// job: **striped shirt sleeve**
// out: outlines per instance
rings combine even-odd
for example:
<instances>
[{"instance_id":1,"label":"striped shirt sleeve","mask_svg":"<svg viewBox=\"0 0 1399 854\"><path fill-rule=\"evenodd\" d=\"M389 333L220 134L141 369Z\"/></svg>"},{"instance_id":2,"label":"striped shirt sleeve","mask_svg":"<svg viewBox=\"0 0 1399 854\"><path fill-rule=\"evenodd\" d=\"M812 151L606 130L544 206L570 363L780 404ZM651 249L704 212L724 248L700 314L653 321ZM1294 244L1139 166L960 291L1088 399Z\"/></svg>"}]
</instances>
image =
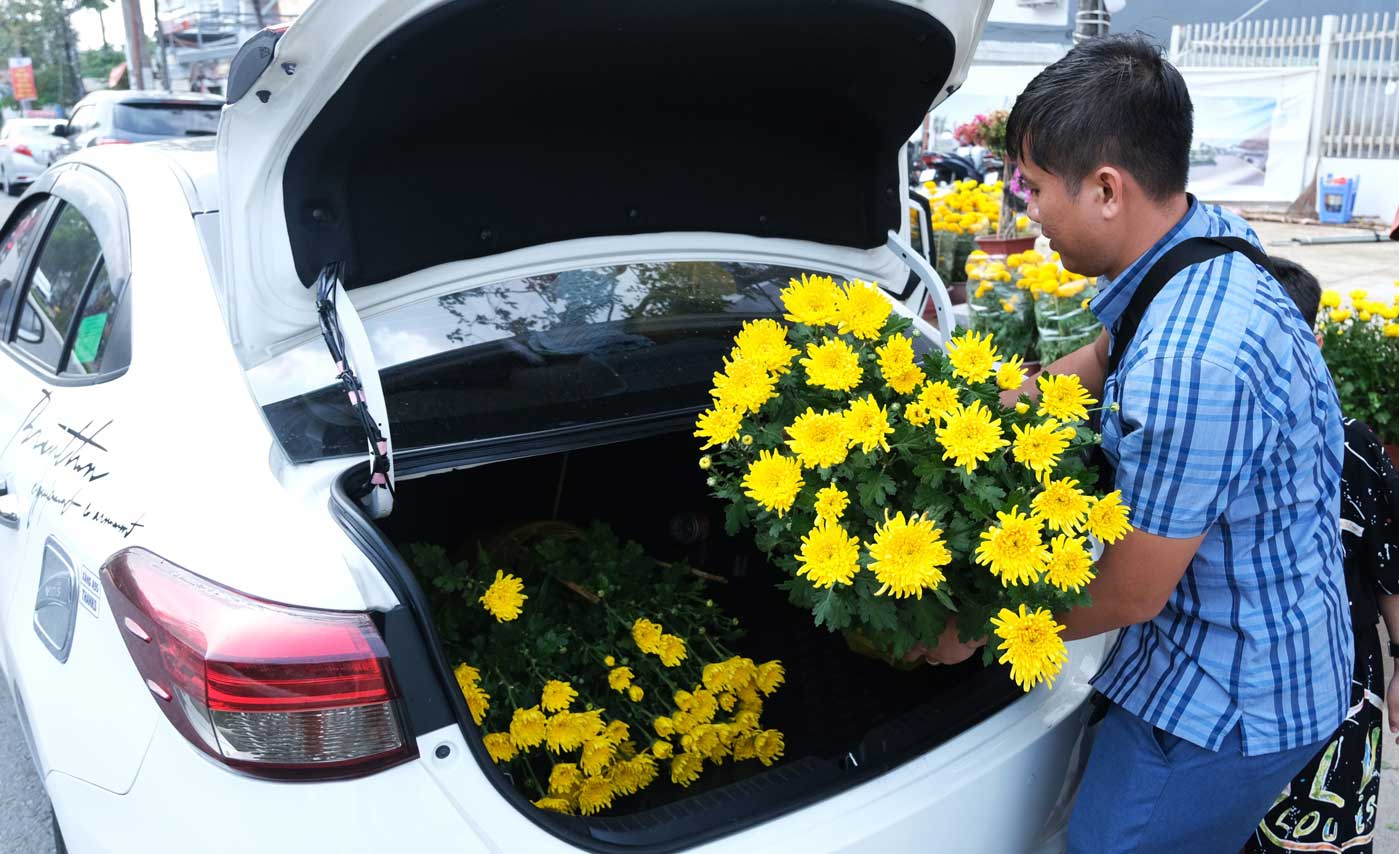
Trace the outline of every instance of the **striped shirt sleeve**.
<instances>
[{"instance_id":1,"label":"striped shirt sleeve","mask_svg":"<svg viewBox=\"0 0 1399 854\"><path fill-rule=\"evenodd\" d=\"M1124 377L1119 398L1123 435L1120 441L1116 482L1135 528L1163 537L1188 538L1205 534L1233 500L1248 487L1273 435L1273 424L1234 369L1203 359L1160 356L1147 358L1131 366Z\"/></svg>"}]
</instances>

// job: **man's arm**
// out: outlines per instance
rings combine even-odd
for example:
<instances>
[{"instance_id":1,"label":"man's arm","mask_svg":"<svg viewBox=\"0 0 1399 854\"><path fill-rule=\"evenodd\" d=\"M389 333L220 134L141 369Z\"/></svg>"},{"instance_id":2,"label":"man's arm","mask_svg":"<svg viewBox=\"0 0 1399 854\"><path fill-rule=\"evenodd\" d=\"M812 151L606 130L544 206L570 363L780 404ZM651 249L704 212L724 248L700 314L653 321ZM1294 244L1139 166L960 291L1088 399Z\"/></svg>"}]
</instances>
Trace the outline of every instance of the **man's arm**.
<instances>
[{"instance_id":1,"label":"man's arm","mask_svg":"<svg viewBox=\"0 0 1399 854\"><path fill-rule=\"evenodd\" d=\"M1203 540L1204 535L1188 538L1169 538L1133 530L1118 542L1106 548L1098 563L1098 574L1086 589L1092 598L1091 606L1075 608L1056 618L1067 627L1062 635L1065 640L1076 640L1153 619L1161 612L1170 596L1179 583Z\"/></svg>"},{"instance_id":2,"label":"man's arm","mask_svg":"<svg viewBox=\"0 0 1399 854\"><path fill-rule=\"evenodd\" d=\"M1094 341L1066 355L1028 377L1019 389L1001 392L1001 398L1004 405L1013 407L1022 393L1028 395L1031 400L1038 400L1039 394L1037 379L1040 373L1065 374L1077 374L1086 390L1096 398L1101 399L1104 385L1109 352L1109 339L1105 329Z\"/></svg>"}]
</instances>

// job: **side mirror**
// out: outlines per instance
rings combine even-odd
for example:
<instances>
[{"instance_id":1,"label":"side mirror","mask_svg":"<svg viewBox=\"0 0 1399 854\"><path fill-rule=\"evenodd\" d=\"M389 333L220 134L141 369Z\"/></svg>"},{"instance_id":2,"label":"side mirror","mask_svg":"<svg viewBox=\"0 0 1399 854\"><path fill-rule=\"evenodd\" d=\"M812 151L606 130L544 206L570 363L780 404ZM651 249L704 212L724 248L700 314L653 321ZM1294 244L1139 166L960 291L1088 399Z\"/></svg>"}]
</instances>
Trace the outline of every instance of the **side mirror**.
<instances>
[{"instance_id":1,"label":"side mirror","mask_svg":"<svg viewBox=\"0 0 1399 854\"><path fill-rule=\"evenodd\" d=\"M65 124L61 125L55 125L51 134L57 137L67 138L69 134L69 130L68 125Z\"/></svg>"}]
</instances>

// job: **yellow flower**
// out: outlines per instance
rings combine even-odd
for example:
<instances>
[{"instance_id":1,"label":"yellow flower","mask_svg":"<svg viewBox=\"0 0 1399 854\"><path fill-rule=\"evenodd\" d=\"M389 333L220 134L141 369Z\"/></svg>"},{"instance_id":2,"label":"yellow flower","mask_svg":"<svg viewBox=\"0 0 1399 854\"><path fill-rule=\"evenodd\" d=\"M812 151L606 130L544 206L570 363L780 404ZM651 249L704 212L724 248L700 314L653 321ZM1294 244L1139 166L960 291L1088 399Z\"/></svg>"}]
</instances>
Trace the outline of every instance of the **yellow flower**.
<instances>
[{"instance_id":1,"label":"yellow flower","mask_svg":"<svg viewBox=\"0 0 1399 854\"><path fill-rule=\"evenodd\" d=\"M1004 390L1011 390L1018 389L1024 382L1027 375L1023 368L1023 358L1019 355L1015 355L1003 362L1003 363L996 373L997 385Z\"/></svg>"},{"instance_id":2,"label":"yellow flower","mask_svg":"<svg viewBox=\"0 0 1399 854\"><path fill-rule=\"evenodd\" d=\"M839 521L849 503L848 493L833 483L823 488L816 493L814 508L818 519L834 523Z\"/></svg>"},{"instance_id":3,"label":"yellow flower","mask_svg":"<svg viewBox=\"0 0 1399 854\"><path fill-rule=\"evenodd\" d=\"M1386 338L1399 338L1399 322L1394 322L1392 321L1385 324L1383 328L1383 333Z\"/></svg>"},{"instance_id":4,"label":"yellow flower","mask_svg":"<svg viewBox=\"0 0 1399 854\"><path fill-rule=\"evenodd\" d=\"M660 625L644 618L635 619L632 629L632 636L636 645L641 652L649 654L654 654L658 652L663 630Z\"/></svg>"},{"instance_id":5,"label":"yellow flower","mask_svg":"<svg viewBox=\"0 0 1399 854\"><path fill-rule=\"evenodd\" d=\"M774 451L762 450L758 459L750 464L742 482L746 495L768 510L777 512L779 516L784 515L791 507L803 485L802 466L798 460Z\"/></svg>"},{"instance_id":6,"label":"yellow flower","mask_svg":"<svg viewBox=\"0 0 1399 854\"><path fill-rule=\"evenodd\" d=\"M1050 611L1040 608L1028 613L1025 605L1021 603L1017 613L1004 608L991 621L999 638L1000 663L1011 663L1011 678L1027 692L1041 681L1051 685L1067 660L1067 651L1060 634L1065 627L1055 622Z\"/></svg>"},{"instance_id":7,"label":"yellow flower","mask_svg":"<svg viewBox=\"0 0 1399 854\"><path fill-rule=\"evenodd\" d=\"M1094 578L1092 559L1085 546L1084 538L1060 534L1053 539L1045 572L1045 579L1059 589L1077 593Z\"/></svg>"},{"instance_id":8,"label":"yellow flower","mask_svg":"<svg viewBox=\"0 0 1399 854\"><path fill-rule=\"evenodd\" d=\"M1070 298L1076 296L1085 289L1087 283L1081 280L1066 284L1060 285L1054 292L1056 297L1063 298Z\"/></svg>"},{"instance_id":9,"label":"yellow flower","mask_svg":"<svg viewBox=\"0 0 1399 854\"><path fill-rule=\"evenodd\" d=\"M786 429L788 437L787 444L805 469L837 465L845 461L848 455L848 444L845 431L845 415L840 412L823 411L818 414L809 406L804 413L796 417Z\"/></svg>"},{"instance_id":10,"label":"yellow flower","mask_svg":"<svg viewBox=\"0 0 1399 854\"><path fill-rule=\"evenodd\" d=\"M567 815L571 814L572 810L571 806L568 800L560 798L548 797L544 797L532 802L535 807L541 809Z\"/></svg>"},{"instance_id":11,"label":"yellow flower","mask_svg":"<svg viewBox=\"0 0 1399 854\"><path fill-rule=\"evenodd\" d=\"M1090 499L1079 490L1077 481L1069 478L1046 481L1044 490L1032 499L1031 506L1033 513L1043 519L1052 530L1063 532L1074 532L1083 522L1090 507Z\"/></svg>"},{"instance_id":12,"label":"yellow flower","mask_svg":"<svg viewBox=\"0 0 1399 854\"><path fill-rule=\"evenodd\" d=\"M1000 359L993 343L991 333L981 337L974 331L968 331L963 336L953 338L947 343L948 357L954 371L954 375L973 383L983 382L995 372L994 363Z\"/></svg>"},{"instance_id":13,"label":"yellow flower","mask_svg":"<svg viewBox=\"0 0 1399 854\"><path fill-rule=\"evenodd\" d=\"M1068 422L1088 419L1087 407L1097 402L1083 386L1078 376L1073 374L1057 375L1041 375L1036 379L1041 393L1040 402L1040 411L1059 420Z\"/></svg>"},{"instance_id":14,"label":"yellow flower","mask_svg":"<svg viewBox=\"0 0 1399 854\"><path fill-rule=\"evenodd\" d=\"M640 685L631 685L627 691L628 697L632 702L637 703L641 702L645 695L644 690Z\"/></svg>"},{"instance_id":15,"label":"yellow flower","mask_svg":"<svg viewBox=\"0 0 1399 854\"><path fill-rule=\"evenodd\" d=\"M509 728L510 737L514 745L520 750L527 750L537 746L545 741L547 726L547 719L538 706L526 709L518 708L514 711Z\"/></svg>"},{"instance_id":16,"label":"yellow flower","mask_svg":"<svg viewBox=\"0 0 1399 854\"><path fill-rule=\"evenodd\" d=\"M895 335L876 350L878 355L881 372L886 382L897 394L909 394L926 378L924 372L915 363L911 339L901 335Z\"/></svg>"},{"instance_id":17,"label":"yellow flower","mask_svg":"<svg viewBox=\"0 0 1399 854\"><path fill-rule=\"evenodd\" d=\"M928 420L941 421L945 415L959 403L958 390L946 381L941 381L926 384L921 390L916 403L927 412Z\"/></svg>"},{"instance_id":18,"label":"yellow flower","mask_svg":"<svg viewBox=\"0 0 1399 854\"><path fill-rule=\"evenodd\" d=\"M634 677L634 673L630 667L622 666L609 671L608 678L609 687L613 690L619 692L625 691L632 683Z\"/></svg>"},{"instance_id":19,"label":"yellow flower","mask_svg":"<svg viewBox=\"0 0 1399 854\"><path fill-rule=\"evenodd\" d=\"M552 716L546 721L545 738L546 746L552 753L561 753L576 749L583 744L585 740L594 736L601 730L600 714L586 713L575 714L564 710Z\"/></svg>"},{"instance_id":20,"label":"yellow flower","mask_svg":"<svg viewBox=\"0 0 1399 854\"><path fill-rule=\"evenodd\" d=\"M739 358L759 364L766 370L780 375L789 369L791 361L798 353L787 341L787 327L770 318L744 322L735 340L735 350Z\"/></svg>"},{"instance_id":21,"label":"yellow flower","mask_svg":"<svg viewBox=\"0 0 1399 854\"><path fill-rule=\"evenodd\" d=\"M1368 297L1368 291L1362 288L1358 288L1350 291L1349 293L1350 297L1353 302L1360 302L1366 300Z\"/></svg>"},{"instance_id":22,"label":"yellow flower","mask_svg":"<svg viewBox=\"0 0 1399 854\"><path fill-rule=\"evenodd\" d=\"M582 785L578 793L578 804L579 812L584 816L596 814L611 807L613 800L612 784L602 776L593 776L587 778Z\"/></svg>"},{"instance_id":23,"label":"yellow flower","mask_svg":"<svg viewBox=\"0 0 1399 854\"><path fill-rule=\"evenodd\" d=\"M1003 312L1009 314L1016 312L1016 306L1014 302L1007 299L1002 299L1000 303Z\"/></svg>"},{"instance_id":24,"label":"yellow flower","mask_svg":"<svg viewBox=\"0 0 1399 854\"><path fill-rule=\"evenodd\" d=\"M1342 303L1342 298L1339 292L1329 289L1323 291L1320 300L1320 306L1324 308L1338 308Z\"/></svg>"},{"instance_id":25,"label":"yellow flower","mask_svg":"<svg viewBox=\"0 0 1399 854\"><path fill-rule=\"evenodd\" d=\"M507 574L502 570L498 570L495 579L478 601L482 603L486 610L499 622L509 622L519 618L524 603L529 597L523 593L523 581L514 575Z\"/></svg>"},{"instance_id":26,"label":"yellow flower","mask_svg":"<svg viewBox=\"0 0 1399 854\"><path fill-rule=\"evenodd\" d=\"M788 287L779 294L787 313L783 316L789 321L814 326L837 323L837 309L842 295L832 277L803 274L800 281L791 278Z\"/></svg>"},{"instance_id":27,"label":"yellow flower","mask_svg":"<svg viewBox=\"0 0 1399 854\"><path fill-rule=\"evenodd\" d=\"M743 413L756 412L769 400L776 396L775 388L777 377L768 371L758 362L742 358L730 359L726 357L724 361L725 369L713 375L713 387L710 393L717 401L715 408L734 408Z\"/></svg>"},{"instance_id":28,"label":"yellow flower","mask_svg":"<svg viewBox=\"0 0 1399 854\"><path fill-rule=\"evenodd\" d=\"M850 585L860 569L859 560L859 539L851 536L836 522L820 519L802 539L802 546L797 557L800 567L797 572L797 576L805 576L816 588L829 588L836 584Z\"/></svg>"},{"instance_id":29,"label":"yellow flower","mask_svg":"<svg viewBox=\"0 0 1399 854\"><path fill-rule=\"evenodd\" d=\"M1085 311L1089 310L1092 300L1091 296L1090 298L1084 298L1080 303L1080 308Z\"/></svg>"},{"instance_id":30,"label":"yellow flower","mask_svg":"<svg viewBox=\"0 0 1399 854\"><path fill-rule=\"evenodd\" d=\"M1329 312L1329 319L1334 323L1341 323L1350 319L1352 315L1351 309L1334 309Z\"/></svg>"},{"instance_id":31,"label":"yellow flower","mask_svg":"<svg viewBox=\"0 0 1399 854\"><path fill-rule=\"evenodd\" d=\"M699 754L688 752L683 752L674 756L671 761L671 778L672 782L687 788L699 778L703 767L703 759Z\"/></svg>"},{"instance_id":32,"label":"yellow flower","mask_svg":"<svg viewBox=\"0 0 1399 854\"><path fill-rule=\"evenodd\" d=\"M616 756L616 746L604 738L593 738L584 745L579 762L579 766L585 774L591 776L601 774Z\"/></svg>"},{"instance_id":33,"label":"yellow flower","mask_svg":"<svg viewBox=\"0 0 1399 854\"><path fill-rule=\"evenodd\" d=\"M936 438L945 450L942 459L950 459L970 473L974 471L979 463L988 460L991 454L1009 444L1003 435L1000 421L979 401L974 401L969 405L959 404L947 413L943 424L936 430Z\"/></svg>"},{"instance_id":34,"label":"yellow flower","mask_svg":"<svg viewBox=\"0 0 1399 854\"><path fill-rule=\"evenodd\" d=\"M915 596L920 599L924 590L934 590L945 578L941 568L951 562L951 555L942 538L942 531L923 514L914 515L906 519L901 511L890 518L886 509L884 523L876 527L874 542L867 545L871 560L869 567L881 585L876 595L890 595L896 598Z\"/></svg>"},{"instance_id":35,"label":"yellow flower","mask_svg":"<svg viewBox=\"0 0 1399 854\"><path fill-rule=\"evenodd\" d=\"M1016 460L1030 469L1041 479L1048 477L1075 435L1073 427L1061 427L1058 421L1051 417L1038 424L1029 426L1023 429L1017 425L1011 426L1014 434L1013 451Z\"/></svg>"},{"instance_id":36,"label":"yellow flower","mask_svg":"<svg viewBox=\"0 0 1399 854\"><path fill-rule=\"evenodd\" d=\"M754 744L758 732L745 729L735 741L733 748L733 756L736 761L744 761L756 758L756 752Z\"/></svg>"},{"instance_id":37,"label":"yellow flower","mask_svg":"<svg viewBox=\"0 0 1399 854\"><path fill-rule=\"evenodd\" d=\"M615 666L616 662L615 658L611 655L607 655L609 656L605 656L603 662L606 667L610 668Z\"/></svg>"},{"instance_id":38,"label":"yellow flower","mask_svg":"<svg viewBox=\"0 0 1399 854\"><path fill-rule=\"evenodd\" d=\"M1097 500L1089 511L1086 525L1089 532L1105 543L1110 544L1122 539L1132 528L1128 520L1130 508L1120 502L1121 493L1119 489Z\"/></svg>"},{"instance_id":39,"label":"yellow flower","mask_svg":"<svg viewBox=\"0 0 1399 854\"><path fill-rule=\"evenodd\" d=\"M766 696L770 696L785 682L785 669L779 660L771 660L757 667L756 684L759 691Z\"/></svg>"},{"instance_id":40,"label":"yellow flower","mask_svg":"<svg viewBox=\"0 0 1399 854\"><path fill-rule=\"evenodd\" d=\"M663 740L659 740L652 745L651 749L652 755L659 759L667 759L673 757L673 747L670 742Z\"/></svg>"},{"instance_id":41,"label":"yellow flower","mask_svg":"<svg viewBox=\"0 0 1399 854\"><path fill-rule=\"evenodd\" d=\"M613 767L610 780L615 795L631 795L647 787L656 777L657 771L654 759L649 754L641 753L628 760L619 762Z\"/></svg>"},{"instance_id":42,"label":"yellow flower","mask_svg":"<svg viewBox=\"0 0 1399 854\"><path fill-rule=\"evenodd\" d=\"M483 735L483 742L493 763L497 764L511 761L516 755L517 751L509 733L503 732L496 732Z\"/></svg>"},{"instance_id":43,"label":"yellow flower","mask_svg":"<svg viewBox=\"0 0 1399 854\"><path fill-rule=\"evenodd\" d=\"M709 470L712 465L712 458L708 455L704 455L699 458L698 465L701 470Z\"/></svg>"},{"instance_id":44,"label":"yellow flower","mask_svg":"<svg viewBox=\"0 0 1399 854\"><path fill-rule=\"evenodd\" d=\"M686 647L683 639L675 635L662 635L660 649L657 654L664 666L668 668L678 666L687 656Z\"/></svg>"},{"instance_id":45,"label":"yellow flower","mask_svg":"<svg viewBox=\"0 0 1399 854\"><path fill-rule=\"evenodd\" d=\"M583 782L583 776L575 763L559 763L554 765L549 775L548 784L549 794L561 797L567 797L576 792Z\"/></svg>"},{"instance_id":46,"label":"yellow flower","mask_svg":"<svg viewBox=\"0 0 1399 854\"><path fill-rule=\"evenodd\" d=\"M886 437L894 431L888 422L887 411L880 406L873 395L867 395L864 399L854 400L844 414L844 427L845 435L850 447L858 446L867 453L879 448L887 452L890 448Z\"/></svg>"},{"instance_id":47,"label":"yellow flower","mask_svg":"<svg viewBox=\"0 0 1399 854\"><path fill-rule=\"evenodd\" d=\"M702 724L706 724L712 721L718 710L717 700L711 691L702 688L695 691L692 698L691 714Z\"/></svg>"},{"instance_id":48,"label":"yellow flower","mask_svg":"<svg viewBox=\"0 0 1399 854\"><path fill-rule=\"evenodd\" d=\"M717 407L701 412L696 421L694 436L708 440L701 446L701 450L722 444L736 437L742 425L743 413L735 407Z\"/></svg>"},{"instance_id":49,"label":"yellow flower","mask_svg":"<svg viewBox=\"0 0 1399 854\"><path fill-rule=\"evenodd\" d=\"M1015 223L1017 231L1024 231L1028 229L1030 224L1030 220L1028 216L1024 214L1020 214L1016 216Z\"/></svg>"},{"instance_id":50,"label":"yellow flower","mask_svg":"<svg viewBox=\"0 0 1399 854\"><path fill-rule=\"evenodd\" d=\"M1368 323L1372 318L1372 314L1368 311L1363 310L1358 313L1357 318L1359 321Z\"/></svg>"},{"instance_id":51,"label":"yellow flower","mask_svg":"<svg viewBox=\"0 0 1399 854\"><path fill-rule=\"evenodd\" d=\"M741 442L744 447L750 447L753 443L753 437L750 435L745 435L741 437Z\"/></svg>"},{"instance_id":52,"label":"yellow flower","mask_svg":"<svg viewBox=\"0 0 1399 854\"><path fill-rule=\"evenodd\" d=\"M577 697L577 692L568 681L550 680L544 686L540 705L545 712L555 712L567 709Z\"/></svg>"},{"instance_id":53,"label":"yellow flower","mask_svg":"<svg viewBox=\"0 0 1399 854\"><path fill-rule=\"evenodd\" d=\"M676 732L671 718L667 716L659 716L653 720L653 727L657 734L663 738L668 737Z\"/></svg>"},{"instance_id":54,"label":"yellow flower","mask_svg":"<svg viewBox=\"0 0 1399 854\"><path fill-rule=\"evenodd\" d=\"M468 705L470 713L477 726L481 725L489 708L490 695L479 686L480 675L478 670L466 663L462 663L455 670L455 677Z\"/></svg>"},{"instance_id":55,"label":"yellow flower","mask_svg":"<svg viewBox=\"0 0 1399 854\"><path fill-rule=\"evenodd\" d=\"M872 340L879 337L892 309L891 301L883 296L875 285L856 279L848 282L837 305L836 314L839 332L848 333L861 340Z\"/></svg>"},{"instance_id":56,"label":"yellow flower","mask_svg":"<svg viewBox=\"0 0 1399 854\"><path fill-rule=\"evenodd\" d=\"M1023 262L1023 256L1019 253L1014 253L1007 256L1005 263L1008 268L1013 269L1019 268ZM1017 226L1019 223L1019 219L1017 219Z\"/></svg>"},{"instance_id":57,"label":"yellow flower","mask_svg":"<svg viewBox=\"0 0 1399 854\"><path fill-rule=\"evenodd\" d=\"M811 343L806 346L807 357L800 361L806 372L808 385L835 391L847 391L859 385L863 375L859 356L842 338L829 338L821 344Z\"/></svg>"},{"instance_id":58,"label":"yellow flower","mask_svg":"<svg viewBox=\"0 0 1399 854\"><path fill-rule=\"evenodd\" d=\"M1041 523L1039 519L1021 514L1017 507L1008 512L997 512L999 525L982 532L975 559L977 563L987 566L1001 581L1003 586L1033 583L1039 579L1049 555L1041 536Z\"/></svg>"},{"instance_id":59,"label":"yellow flower","mask_svg":"<svg viewBox=\"0 0 1399 854\"><path fill-rule=\"evenodd\" d=\"M1019 414L1027 414L1030 410L1030 405L1026 402L1023 401L1016 403L1014 409Z\"/></svg>"},{"instance_id":60,"label":"yellow flower","mask_svg":"<svg viewBox=\"0 0 1399 854\"><path fill-rule=\"evenodd\" d=\"M770 729L759 733L754 738L754 749L757 757L764 766L772 766L783 754L785 747L783 734L779 731L774 729Z\"/></svg>"}]
</instances>

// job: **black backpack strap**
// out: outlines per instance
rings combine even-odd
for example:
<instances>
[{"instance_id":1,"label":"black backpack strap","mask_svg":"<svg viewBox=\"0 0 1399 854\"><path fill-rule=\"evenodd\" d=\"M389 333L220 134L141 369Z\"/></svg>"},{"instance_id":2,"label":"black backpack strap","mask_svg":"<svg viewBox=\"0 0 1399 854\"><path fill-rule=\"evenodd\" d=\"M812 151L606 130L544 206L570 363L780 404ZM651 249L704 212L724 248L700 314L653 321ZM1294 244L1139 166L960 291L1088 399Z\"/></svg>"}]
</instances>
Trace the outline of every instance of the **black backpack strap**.
<instances>
[{"instance_id":1,"label":"black backpack strap","mask_svg":"<svg viewBox=\"0 0 1399 854\"><path fill-rule=\"evenodd\" d=\"M1115 373L1137 330L1150 304L1167 282L1183 269L1231 252L1239 252L1272 275L1271 263L1266 253L1244 238L1230 236L1189 238L1174 246L1158 259L1146 273L1119 320L1110 351L1106 377Z\"/></svg>"}]
</instances>

